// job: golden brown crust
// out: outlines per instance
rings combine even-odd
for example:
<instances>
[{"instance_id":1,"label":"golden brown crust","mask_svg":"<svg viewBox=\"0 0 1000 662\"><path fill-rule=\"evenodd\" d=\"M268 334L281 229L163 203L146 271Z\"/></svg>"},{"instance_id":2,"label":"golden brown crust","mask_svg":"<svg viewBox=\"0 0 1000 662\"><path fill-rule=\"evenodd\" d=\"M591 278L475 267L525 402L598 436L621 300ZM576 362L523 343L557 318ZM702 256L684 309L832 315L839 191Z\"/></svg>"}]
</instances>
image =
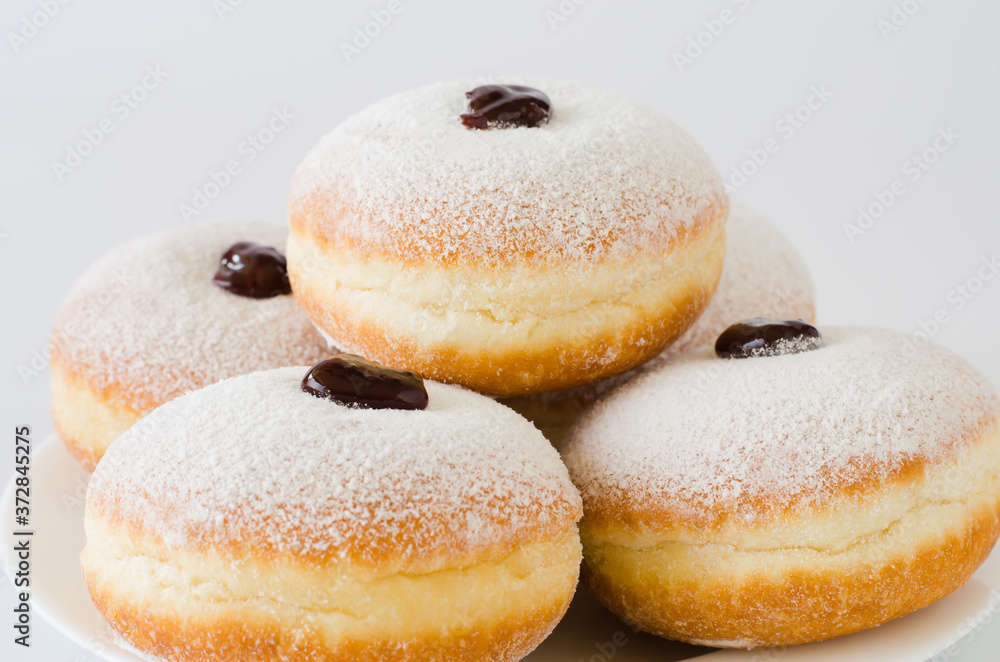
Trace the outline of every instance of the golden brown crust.
<instances>
[{"instance_id":1,"label":"golden brown crust","mask_svg":"<svg viewBox=\"0 0 1000 662\"><path fill-rule=\"evenodd\" d=\"M815 321L814 294L807 267L792 245L775 226L757 212L743 204L734 203L726 224L727 250L722 277L710 304L686 333L648 363L607 380L570 389L504 399L503 403L529 419L558 449L572 426L591 405L615 388L641 373L683 354L714 345L719 334L733 322L753 317L780 319L801 319L811 323Z\"/></svg>"},{"instance_id":2,"label":"golden brown crust","mask_svg":"<svg viewBox=\"0 0 1000 662\"><path fill-rule=\"evenodd\" d=\"M296 554L297 561L317 567L335 566L341 559L349 559L354 566L379 575L395 573L414 574L431 572L503 557L534 539L558 535L567 526L574 526L581 513L576 503L561 501L553 504L545 522L537 521L531 528L498 536L487 546L475 548L449 546L430 554L402 556L400 551L428 545L427 530L442 531L462 526L453 519L433 512L423 512L409 529L390 530L390 526L375 522L368 530L368 537L350 533L343 545L330 549L320 547L321 540L317 541L313 548L306 546ZM216 549L232 558L251 556L264 562L279 563L287 554L268 538L277 529L273 521L293 514L276 512L235 533L204 526L184 530L183 535L191 540L187 545L194 551L204 554ZM128 508L120 494L101 494L99 499L88 493L88 507L113 528L126 532L134 539L145 538L154 544L166 545L162 535L139 528L122 510ZM178 519L184 504L172 504L164 510L164 520ZM232 512L218 513L222 519L239 518L238 508ZM332 524L330 532L338 528Z\"/></svg>"},{"instance_id":3,"label":"golden brown crust","mask_svg":"<svg viewBox=\"0 0 1000 662\"><path fill-rule=\"evenodd\" d=\"M705 645L744 648L792 645L818 641L870 628L922 608L960 588L986 558L1000 534L1000 500L995 497L967 516L926 534L919 545L881 556L877 541L871 551L844 554L842 559L810 550L778 550L767 552L744 552L721 546L702 546L676 550L669 576L657 571L663 569L636 551L614 546L587 546L585 577L595 593L608 608L638 628L668 638ZM757 571L745 570L750 563Z\"/></svg>"},{"instance_id":4,"label":"golden brown crust","mask_svg":"<svg viewBox=\"0 0 1000 662\"><path fill-rule=\"evenodd\" d=\"M685 312L672 319L655 320L652 327L633 326L592 339L585 355L575 347L551 346L546 350L529 353L513 351L494 355L471 353L458 346L421 347L417 338L398 336L374 324L356 321L350 310L332 308L306 285L297 295L301 305L332 338L349 340L343 343L356 352L382 364L414 371L426 378L460 385L487 394L505 396L573 387L589 381L605 379L646 362L681 334L700 309L699 303L710 297L707 291L685 292L682 300L672 302L676 310ZM626 349L617 352L614 360L594 369L591 364L591 354L604 354L612 346ZM640 342L650 336L658 338L657 344Z\"/></svg>"},{"instance_id":5,"label":"golden brown crust","mask_svg":"<svg viewBox=\"0 0 1000 662\"><path fill-rule=\"evenodd\" d=\"M447 81L404 92L378 102L342 122L313 148L296 171L289 196L289 218L294 232L351 252L360 260L389 259L400 264L431 266L475 266L482 270L499 270L526 263L552 265L598 261L614 256L629 259L653 252L664 257L711 224L716 232L729 204L722 180L706 154L689 135L657 111L594 88L556 80L520 79L547 92L557 110L551 122L530 131L467 131L456 119L472 80Z\"/></svg>"},{"instance_id":6,"label":"golden brown crust","mask_svg":"<svg viewBox=\"0 0 1000 662\"><path fill-rule=\"evenodd\" d=\"M134 540L96 519L88 520L88 545L81 558L84 576L94 602L108 623L131 645L143 653L178 662L223 662L296 659L314 662L340 660L517 660L527 654L551 631L567 609L575 589L581 556L576 527L551 541L530 543L501 559L425 575L393 575L374 578L354 567L308 568L296 562L271 563L249 556L236 563L211 551L173 550L143 539Z\"/></svg>"},{"instance_id":7,"label":"golden brown crust","mask_svg":"<svg viewBox=\"0 0 1000 662\"><path fill-rule=\"evenodd\" d=\"M550 124L547 133L493 135L490 149L475 135L458 129L448 105L464 82L433 85L382 102L349 119L320 142L296 173L289 198L289 272L298 302L335 345L386 364L493 395L510 396L569 388L601 380L644 363L685 332L706 306L717 286L725 250L724 227L730 206L717 172L695 142L659 113L578 85L549 82L571 122ZM586 164L595 177L585 182L565 169L552 171L552 178L528 176L519 149L532 158ZM388 104L415 103L405 123L382 114ZM465 188L471 177L482 177L482 164L497 168L496 187L488 180ZM626 153L614 162L597 156L602 148ZM424 137L448 129L450 138L425 145ZM596 143L614 124L613 140L602 146ZM388 186L378 174L383 171L397 175ZM413 156L424 164L411 170ZM544 135L545 145L531 143Z\"/></svg>"},{"instance_id":8,"label":"golden brown crust","mask_svg":"<svg viewBox=\"0 0 1000 662\"><path fill-rule=\"evenodd\" d=\"M289 200L289 222L293 234L309 237L323 252L332 248L349 251L363 261L373 258L388 259L404 264L420 266L431 254L436 263L447 266L464 265L497 268L496 259L508 263L545 261L536 245L541 231L537 225L525 223L520 227L506 227L504 254L478 258L466 252L443 250L446 245L462 246L470 225L457 219L455 223L435 225L435 234L421 234L422 226L400 221L392 225L375 218L361 218L358 210L328 191L321 191L308 198ZM696 209L691 224L674 226L673 232L650 236L644 247L649 253L670 254L680 247L698 241L699 235L716 232L729 214L729 200L721 193L695 201ZM349 218L357 224L378 228L387 234L377 248L372 244L359 242L342 228L344 218ZM613 230L607 236L584 247L584 254L606 253L622 238ZM523 205L519 211L526 218L545 218L550 210ZM415 242L430 245L432 249L423 254L413 251ZM668 209L670 202L663 200L661 206ZM520 251L510 252L509 246L519 247ZM387 227L400 227L393 233Z\"/></svg>"},{"instance_id":9,"label":"golden brown crust","mask_svg":"<svg viewBox=\"0 0 1000 662\"><path fill-rule=\"evenodd\" d=\"M724 536L731 531L744 531L744 523L722 505L709 508L691 508L681 494L659 501L650 500L643 495L609 491L589 495L585 504L584 520L589 530L598 531L603 535L648 536L666 536L689 539L707 534ZM912 456L894 459L896 463L893 467L871 461L854 463L849 471L824 477L823 495L832 499L834 503L857 503L865 499L917 489L934 468L934 462L926 456ZM805 515L818 514L799 501L784 503L779 501L780 494L754 496L744 495L741 504L747 512L755 513L756 526L764 530L774 522L793 520ZM981 439L996 437L998 426L996 409L992 408L980 413L980 420L964 434L956 434L952 439L936 441L953 458L979 444ZM819 516L836 512L836 505L827 504L819 510Z\"/></svg>"},{"instance_id":10,"label":"golden brown crust","mask_svg":"<svg viewBox=\"0 0 1000 662\"><path fill-rule=\"evenodd\" d=\"M927 605L961 587L985 559L1000 534L1000 429L995 421L953 453L932 463L913 463L891 480L860 490L846 490L824 507L780 512L771 520L750 523L720 516L716 524L702 528L680 524L677 518L644 519L647 512L635 517L621 502L615 512L605 511L596 518L588 503L581 529L585 552L586 576L596 595L614 612L639 628L665 637L698 644L742 648L791 645L816 641L873 627Z\"/></svg>"},{"instance_id":11,"label":"golden brown crust","mask_svg":"<svg viewBox=\"0 0 1000 662\"><path fill-rule=\"evenodd\" d=\"M662 280L640 281L632 292L605 292L606 301L582 300L574 311L510 311L510 319L498 319L496 314L483 309L429 312L405 297L392 296L374 287L349 291L344 286L330 287L342 280L337 266L322 266L331 254L312 244L316 237L293 235L288 248L290 276L298 303L337 345L389 366L414 370L426 378L457 384L491 395L512 396L575 387L620 374L656 356L667 345L684 333L708 304L720 277L725 248L725 234L710 224L697 235L701 244L685 253L684 259L694 260ZM596 269L613 284L617 271L611 264ZM560 271L550 268L535 275L560 283ZM551 291L531 299L530 306L543 306L551 296ZM338 259L362 259L342 247L337 250ZM380 267L385 267L393 257L381 255ZM470 286L462 282L455 289Z\"/></svg>"},{"instance_id":12,"label":"golden brown crust","mask_svg":"<svg viewBox=\"0 0 1000 662\"><path fill-rule=\"evenodd\" d=\"M121 387L105 392L97 391L63 364L61 359L54 354L50 362L52 374L52 414L56 433L76 459L89 471L93 471L111 442L150 411L150 409L139 411L127 405L121 395Z\"/></svg>"},{"instance_id":13,"label":"golden brown crust","mask_svg":"<svg viewBox=\"0 0 1000 662\"><path fill-rule=\"evenodd\" d=\"M910 338L898 332L852 327L824 327L824 348L764 361L721 361L708 349L681 357L642 375L591 409L574 429L562 453L585 502L585 523L590 530L609 536L616 530L627 536L695 540L706 535L735 544L753 535L759 540L787 530L786 522L809 519L830 524L848 507L857 521L873 515L854 505L871 500L890 513L910 500L939 468L972 450L993 447L1000 413L1000 400L986 378L954 354L934 345L908 359L897 352ZM657 399L663 406L650 408L649 399Z\"/></svg>"},{"instance_id":14,"label":"golden brown crust","mask_svg":"<svg viewBox=\"0 0 1000 662\"><path fill-rule=\"evenodd\" d=\"M379 662L412 661L469 662L483 660L502 662L521 660L548 635L564 614L570 603L547 605L525 613L515 621L482 624L445 638L429 635L404 642L353 640L342 641L335 647L326 646L320 632L311 631L291 633L286 626L267 622L266 616L249 614L231 615L199 630L179 618L157 618L141 606L117 603L112 596L96 592L91 588L92 600L106 621L131 645L142 653L177 662L255 662L287 660L291 654L297 662Z\"/></svg>"}]
</instances>

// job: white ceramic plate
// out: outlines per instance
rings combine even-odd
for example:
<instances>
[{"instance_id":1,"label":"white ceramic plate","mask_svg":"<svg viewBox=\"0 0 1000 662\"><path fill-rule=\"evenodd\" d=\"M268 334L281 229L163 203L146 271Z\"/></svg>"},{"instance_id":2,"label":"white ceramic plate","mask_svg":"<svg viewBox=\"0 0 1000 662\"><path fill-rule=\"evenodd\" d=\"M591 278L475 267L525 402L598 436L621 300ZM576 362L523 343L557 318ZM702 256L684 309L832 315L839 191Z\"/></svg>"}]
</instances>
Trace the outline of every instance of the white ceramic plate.
<instances>
[{"instance_id":1,"label":"white ceramic plate","mask_svg":"<svg viewBox=\"0 0 1000 662\"><path fill-rule=\"evenodd\" d=\"M869 631L816 644L771 651L717 651L674 643L639 633L635 633L603 609L582 587L568 614L550 638L526 659L532 662L605 662L613 658L617 662L668 662L701 656L705 662L765 662L779 659L783 662L925 662L991 618L990 611L1000 600L1000 553L994 553L964 588L928 608ZM88 476L54 436L36 446L31 463L31 554L32 602L37 612L73 641L111 662L141 662L139 658L117 646L110 630L91 603L79 569L78 557L85 541L82 522L84 500ZM14 482L6 486L0 508L3 537L3 562L9 573L13 567L14 527Z\"/></svg>"}]
</instances>

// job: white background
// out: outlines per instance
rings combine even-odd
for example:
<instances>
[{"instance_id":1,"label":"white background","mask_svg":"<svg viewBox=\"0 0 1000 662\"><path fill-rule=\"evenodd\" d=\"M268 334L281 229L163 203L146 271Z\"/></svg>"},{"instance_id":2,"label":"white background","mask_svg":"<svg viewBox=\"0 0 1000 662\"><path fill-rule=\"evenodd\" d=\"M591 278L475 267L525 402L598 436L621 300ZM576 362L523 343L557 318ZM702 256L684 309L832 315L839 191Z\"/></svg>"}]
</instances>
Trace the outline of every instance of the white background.
<instances>
[{"instance_id":1,"label":"white background","mask_svg":"<svg viewBox=\"0 0 1000 662\"><path fill-rule=\"evenodd\" d=\"M813 269L821 323L862 323L913 331L942 308L949 321L931 335L1000 382L1000 278L988 282L959 308L957 288L975 274L982 261L1000 253L996 176L1000 139L1000 6L986 0L894 1L916 12L890 33L893 0L794 3L790 0L682 2L563 1L566 21L551 22L560 0L475 3L468 0L401 0L402 10L349 62L341 49L388 1L325 2L246 0L222 16L211 0L147 3L101 0L69 2L25 43L14 46L9 38L39 11L39 0L4 0L0 15L0 287L3 293L2 429L9 439L0 448L0 477L12 473L14 425L30 424L39 440L51 430L45 350L53 315L72 282L97 256L130 237L184 222L179 208L230 159L241 160L241 173L195 220L257 218L283 224L289 176L310 146L344 117L386 95L435 80L517 73L581 80L648 103L679 121L702 143L726 177L771 137L779 148L734 195L769 214L796 243ZM12 645L10 583L0 587L0 658L19 660L92 660L36 618L30 654ZM850 242L843 228L897 178L906 190L865 232ZM73 172L59 179L52 166L106 117L115 128ZM274 109L287 109L296 119L250 162L240 143L265 127ZM167 76L126 118L112 104L142 80L147 67L159 67ZM949 128L958 138L913 182L905 162L932 145L939 130ZM786 113L795 113L815 86L833 93L791 136L777 125ZM994 626L960 648L956 661L994 660L1000 635ZM731 19L681 71L673 58L726 9Z\"/></svg>"}]
</instances>

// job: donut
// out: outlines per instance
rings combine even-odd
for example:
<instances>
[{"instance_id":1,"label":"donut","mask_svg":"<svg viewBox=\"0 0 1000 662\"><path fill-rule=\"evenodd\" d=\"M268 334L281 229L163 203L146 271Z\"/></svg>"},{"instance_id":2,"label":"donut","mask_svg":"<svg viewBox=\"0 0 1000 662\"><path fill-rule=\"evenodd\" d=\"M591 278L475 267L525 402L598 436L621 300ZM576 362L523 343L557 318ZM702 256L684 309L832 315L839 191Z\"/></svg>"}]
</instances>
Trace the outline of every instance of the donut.
<instances>
[{"instance_id":1,"label":"donut","mask_svg":"<svg viewBox=\"0 0 1000 662\"><path fill-rule=\"evenodd\" d=\"M696 142L663 114L621 97L574 83L519 79L524 85L480 85L475 81L441 82L390 97L345 120L313 148L295 173L289 196L290 237L286 254L296 298L334 345L393 367L409 369L433 380L462 385L489 395L512 396L573 387L612 376L652 358L687 329L711 299L722 268L728 200L719 174Z\"/></svg>"},{"instance_id":2,"label":"donut","mask_svg":"<svg viewBox=\"0 0 1000 662\"><path fill-rule=\"evenodd\" d=\"M985 377L949 351L898 332L862 327L828 327L806 347L799 338L749 350L747 358L721 358L708 349L681 356L629 382L590 409L570 431L562 455L583 496L585 513L580 525L587 582L609 609L638 629L685 642L731 648L782 646L817 641L870 628L924 607L962 586L991 550L1000 530L1000 400ZM727 342L722 335L716 349L725 355ZM782 326L767 321L760 328Z\"/></svg>"},{"instance_id":3,"label":"donut","mask_svg":"<svg viewBox=\"0 0 1000 662\"><path fill-rule=\"evenodd\" d=\"M713 345L719 334L734 320L758 316L772 318L796 318L812 322L815 318L815 298L809 270L793 245L770 220L746 204L733 202L726 226L727 244L724 268L716 291L709 305L688 331L647 364L597 383L545 393L502 399L503 403L530 419L557 448L572 425L586 409L604 395L641 372L686 352Z\"/></svg>"},{"instance_id":4,"label":"donut","mask_svg":"<svg viewBox=\"0 0 1000 662\"><path fill-rule=\"evenodd\" d=\"M92 475L85 510L86 545L80 558L84 577L96 607L125 643L147 658L174 662L472 660L520 660L552 630L567 608L576 586L581 560L577 522L582 513L581 500L555 450L529 422L488 398L453 385L425 382L425 409L378 409L339 404L304 391L308 367L292 367L234 377L163 404L158 425L137 424L112 445Z\"/></svg>"},{"instance_id":5,"label":"donut","mask_svg":"<svg viewBox=\"0 0 1000 662\"><path fill-rule=\"evenodd\" d=\"M111 442L131 425L163 403L189 391L235 375L270 368L314 362L326 354L325 342L291 296L261 292L246 297L212 283L224 253L238 242L252 242L268 247L283 248L288 232L279 226L256 222L233 222L179 227L120 244L92 265L80 278L57 313L51 337L52 412L57 434L82 465L92 470ZM287 281L283 266L275 267L277 273Z\"/></svg>"}]
</instances>

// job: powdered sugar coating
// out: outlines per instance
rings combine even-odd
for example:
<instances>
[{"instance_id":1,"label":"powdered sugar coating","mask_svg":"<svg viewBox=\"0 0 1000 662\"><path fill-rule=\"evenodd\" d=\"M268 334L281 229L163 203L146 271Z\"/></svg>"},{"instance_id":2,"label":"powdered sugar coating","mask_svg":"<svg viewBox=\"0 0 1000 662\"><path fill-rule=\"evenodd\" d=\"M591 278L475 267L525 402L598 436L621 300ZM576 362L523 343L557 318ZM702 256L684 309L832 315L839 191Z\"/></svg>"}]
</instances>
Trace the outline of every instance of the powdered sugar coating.
<instances>
[{"instance_id":1,"label":"powdered sugar coating","mask_svg":"<svg viewBox=\"0 0 1000 662\"><path fill-rule=\"evenodd\" d=\"M733 202L726 226L727 251L722 274L717 290L706 310L683 336L665 350L659 361L699 348L712 346L721 332L737 321L754 317L766 317L774 319L801 318L811 322L814 317L814 294L809 269L791 241L766 217L744 203Z\"/></svg>"},{"instance_id":2,"label":"powdered sugar coating","mask_svg":"<svg viewBox=\"0 0 1000 662\"><path fill-rule=\"evenodd\" d=\"M825 327L822 348L787 356L719 360L709 348L675 359L625 385L597 405L575 425L564 448L564 459L587 504L619 496L650 510L675 513L684 520L705 525L731 516L748 521L765 520L783 509L821 507L853 489L863 489L913 465L936 460L971 442L988 425L995 424L1000 404L988 380L960 358L935 345L915 349L909 336L894 331L857 327Z\"/></svg>"},{"instance_id":3,"label":"powdered sugar coating","mask_svg":"<svg viewBox=\"0 0 1000 662\"><path fill-rule=\"evenodd\" d=\"M818 348L822 345L822 339L818 337L802 336L791 339L780 338L772 344L765 345L751 349L748 357L742 357L738 356L734 358L760 358L778 356L814 350Z\"/></svg>"},{"instance_id":4,"label":"powdered sugar coating","mask_svg":"<svg viewBox=\"0 0 1000 662\"><path fill-rule=\"evenodd\" d=\"M551 119L543 126L469 130L458 119L466 109L466 93L482 81L466 80L437 83L389 97L348 118L316 145L296 172L290 194L291 225L306 224L312 234L362 252L393 253L399 257L447 262L500 263L528 259L551 263L564 260L618 258L667 247L684 234L718 222L727 203L721 179L703 150L677 125L657 111L612 94L575 83L512 77L501 82L537 87L552 99Z\"/></svg>"},{"instance_id":5,"label":"powdered sugar coating","mask_svg":"<svg viewBox=\"0 0 1000 662\"><path fill-rule=\"evenodd\" d=\"M324 342L291 295L254 299L235 295L211 284L223 252L238 241L253 241L284 251L287 229L262 222L231 222L178 227L118 245L89 268L76 283L58 313L52 335L54 359L86 381L90 388L142 413L184 393L241 373L316 361L327 353Z\"/></svg>"},{"instance_id":6,"label":"powdered sugar coating","mask_svg":"<svg viewBox=\"0 0 1000 662\"><path fill-rule=\"evenodd\" d=\"M88 509L126 520L131 527L176 548L208 545L241 553L285 555L319 563L344 559L357 563L409 564L458 555L465 559L478 553L505 553L530 540L563 535L581 515L581 500L556 452L526 420L488 398L454 386L427 381L428 408L416 411L354 409L309 395L299 388L307 366L261 372L226 380L168 403L114 442L98 466L88 492Z\"/></svg>"},{"instance_id":7,"label":"powdered sugar coating","mask_svg":"<svg viewBox=\"0 0 1000 662\"><path fill-rule=\"evenodd\" d=\"M735 322L753 317L784 318L799 318L812 322L815 316L815 298L809 270L791 241L767 218L746 204L733 202L726 225L726 257L718 287L709 305L688 331L648 363L611 378L579 387L528 396L554 407L564 407L568 401L576 401L583 407L590 405L594 400L637 375L679 355L704 347L712 347L722 331Z\"/></svg>"}]
</instances>

